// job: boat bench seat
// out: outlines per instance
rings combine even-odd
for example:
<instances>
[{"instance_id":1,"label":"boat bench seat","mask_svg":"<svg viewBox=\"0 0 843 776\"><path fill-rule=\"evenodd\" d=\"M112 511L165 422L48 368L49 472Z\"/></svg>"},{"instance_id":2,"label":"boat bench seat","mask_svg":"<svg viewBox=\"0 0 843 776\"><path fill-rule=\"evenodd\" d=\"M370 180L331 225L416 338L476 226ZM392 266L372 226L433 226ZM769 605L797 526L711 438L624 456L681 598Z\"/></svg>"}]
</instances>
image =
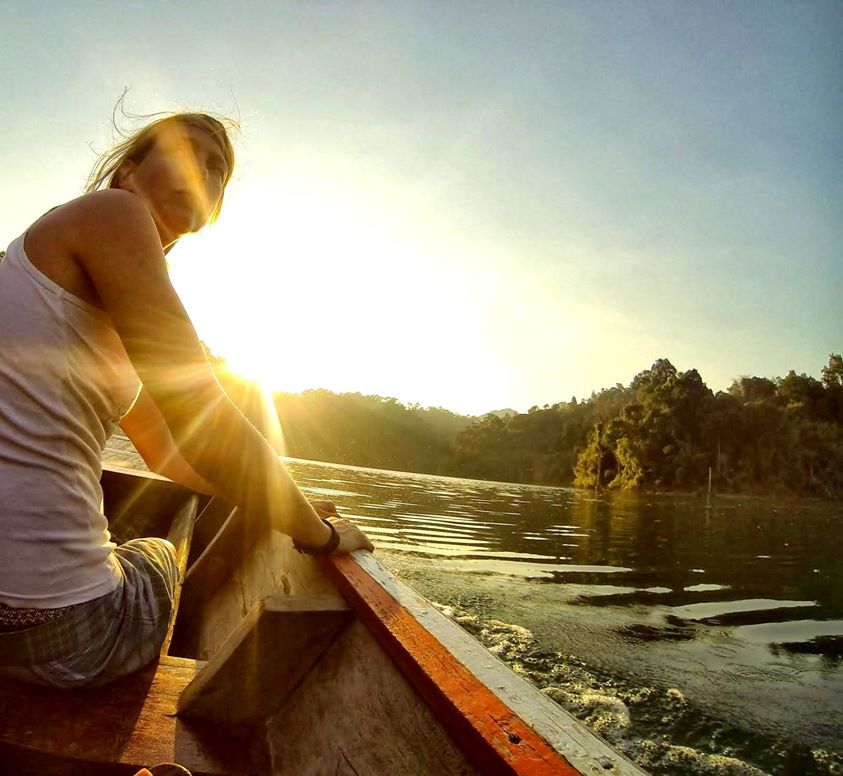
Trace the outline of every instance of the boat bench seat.
<instances>
[{"instance_id":1,"label":"boat bench seat","mask_svg":"<svg viewBox=\"0 0 843 776\"><path fill-rule=\"evenodd\" d=\"M158 662L105 687L60 691L0 678L0 773L76 776L135 774L140 768L162 762L180 762L196 776L267 774L271 771L265 726L267 718L291 695L355 616L345 601L327 581L315 585L314 570L292 550L289 540L272 531L264 521L248 520L219 499L206 500L151 473L132 471L112 465L103 478L106 511L125 535L166 533L176 547L179 576L172 615ZM200 548L190 553L195 525Z\"/></svg>"},{"instance_id":2,"label":"boat bench seat","mask_svg":"<svg viewBox=\"0 0 843 776\"><path fill-rule=\"evenodd\" d=\"M271 595L257 602L182 693L177 707L181 718L198 718L228 725L246 724L265 719L281 706L318 662L353 618L352 610L340 595Z\"/></svg>"},{"instance_id":3,"label":"boat bench seat","mask_svg":"<svg viewBox=\"0 0 843 776\"><path fill-rule=\"evenodd\" d=\"M141 511L155 515L176 549L179 577L174 594L174 605L159 661L121 680L101 688L65 690L36 686L0 677L0 773L14 772L31 773L36 762L39 774L135 773L140 767L173 760L192 764L195 774L247 773L256 753L220 749L220 737L203 728L202 723L185 723L175 717L179 695L199 673L205 661L168 656L200 500L187 490L160 484L151 473L133 473L131 480L115 478L113 469L104 480L108 506L120 512L127 504L146 506Z\"/></svg>"},{"instance_id":4,"label":"boat bench seat","mask_svg":"<svg viewBox=\"0 0 843 776\"><path fill-rule=\"evenodd\" d=\"M179 695L198 674L203 665L201 661L163 656L157 663L103 688L67 691L28 685L11 680L0 679L0 771L7 773L61 774L65 776L105 774L133 774L142 767L162 762L179 762L189 768L194 775L266 773L262 751L245 751L242 743L233 748L228 737L220 737L215 730L195 721L183 720L175 716Z\"/></svg>"},{"instance_id":5,"label":"boat bench seat","mask_svg":"<svg viewBox=\"0 0 843 776\"><path fill-rule=\"evenodd\" d=\"M60 691L0 678L0 773L31 773L82 776L134 774L142 767L161 762L179 762L197 776L268 774L270 756L261 723L285 702L354 616L342 597L326 595L300 596L269 596L255 605L209 662L162 654L157 663L103 688Z\"/></svg>"}]
</instances>

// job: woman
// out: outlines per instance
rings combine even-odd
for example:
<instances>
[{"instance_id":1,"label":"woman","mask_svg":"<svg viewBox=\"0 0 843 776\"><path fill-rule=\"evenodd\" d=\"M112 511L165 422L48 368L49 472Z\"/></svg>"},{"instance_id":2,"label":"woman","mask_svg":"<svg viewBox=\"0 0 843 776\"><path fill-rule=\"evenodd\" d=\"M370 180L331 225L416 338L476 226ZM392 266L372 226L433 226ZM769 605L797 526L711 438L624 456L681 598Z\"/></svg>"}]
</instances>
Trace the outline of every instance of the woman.
<instances>
[{"instance_id":1,"label":"woman","mask_svg":"<svg viewBox=\"0 0 843 776\"><path fill-rule=\"evenodd\" d=\"M224 124L205 114L185 113L161 118L128 138L98 162L85 195L47 212L10 246L0 266L0 626L0 672L28 681L64 687L105 684L154 660L164 639L177 575L173 545L161 538L136 539L115 548L100 510L100 454L118 422L152 468L193 489L219 494L291 536L300 550L317 555L373 547L367 537L345 519L320 519L293 481L269 445L222 392L208 364L196 332L168 277L165 255L182 235L199 230L218 215L235 158Z\"/></svg>"}]
</instances>

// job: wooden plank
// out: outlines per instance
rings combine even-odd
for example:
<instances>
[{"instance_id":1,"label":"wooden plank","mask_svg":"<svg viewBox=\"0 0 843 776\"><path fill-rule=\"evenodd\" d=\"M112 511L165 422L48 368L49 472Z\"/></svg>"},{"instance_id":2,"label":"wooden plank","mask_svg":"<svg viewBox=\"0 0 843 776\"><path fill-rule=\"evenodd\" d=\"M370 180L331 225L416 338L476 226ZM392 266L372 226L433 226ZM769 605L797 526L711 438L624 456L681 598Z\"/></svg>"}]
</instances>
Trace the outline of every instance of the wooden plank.
<instances>
[{"instance_id":1,"label":"wooden plank","mask_svg":"<svg viewBox=\"0 0 843 776\"><path fill-rule=\"evenodd\" d=\"M185 718L202 718L226 724L237 724L265 719L283 703L352 618L352 612L340 595L326 596L273 596L256 604L222 646L182 693L178 703L179 714Z\"/></svg>"},{"instance_id":2,"label":"wooden plank","mask_svg":"<svg viewBox=\"0 0 843 776\"><path fill-rule=\"evenodd\" d=\"M174 630L171 653L205 660L212 656L234 630L249 610L244 601L242 593L242 578L248 559L241 542L242 530L237 523L242 520L241 513L236 509L231 512L220 533L187 571L183 588L179 614Z\"/></svg>"},{"instance_id":3,"label":"wooden plank","mask_svg":"<svg viewBox=\"0 0 843 776\"><path fill-rule=\"evenodd\" d=\"M104 466L101 479L104 499L103 510L109 521L109 529L122 541L143 536L167 536L172 516L193 494L190 490L150 472L141 472L117 466ZM200 504L209 498L200 496Z\"/></svg>"},{"instance_id":4,"label":"wooden plank","mask_svg":"<svg viewBox=\"0 0 843 776\"><path fill-rule=\"evenodd\" d=\"M354 620L269 722L267 728L273 775L322 776L329 774L366 776L479 776L482 772L468 761L460 748L359 620Z\"/></svg>"},{"instance_id":5,"label":"wooden plank","mask_svg":"<svg viewBox=\"0 0 843 776\"><path fill-rule=\"evenodd\" d=\"M248 520L237 512L225 526L223 532L233 531L234 539L228 539L223 535L214 542L187 573L170 653L202 659L211 657L255 603L273 594L335 594L335 588L311 557L296 553L289 538L277 531L264 532L260 540L250 547L242 542L243 529L238 527L235 521Z\"/></svg>"},{"instance_id":6,"label":"wooden plank","mask_svg":"<svg viewBox=\"0 0 843 776\"><path fill-rule=\"evenodd\" d=\"M191 543L191 549L188 561L188 570L220 532L235 508L232 504L218 497L213 497L202 510L197 518Z\"/></svg>"},{"instance_id":7,"label":"wooden plank","mask_svg":"<svg viewBox=\"0 0 843 776\"><path fill-rule=\"evenodd\" d=\"M137 471L143 471L150 472L142 458L128 438L117 432L108 439L102 454L102 460L104 465L121 467Z\"/></svg>"},{"instance_id":8,"label":"wooden plank","mask_svg":"<svg viewBox=\"0 0 843 776\"><path fill-rule=\"evenodd\" d=\"M473 639L377 562L370 553L358 552L353 556L339 556L323 560L326 571L419 693L429 702L439 718L486 774L550 774L596 774L639 775L644 773L507 667ZM481 663L487 665L485 681L478 678Z\"/></svg>"},{"instance_id":9,"label":"wooden plank","mask_svg":"<svg viewBox=\"0 0 843 776\"><path fill-rule=\"evenodd\" d=\"M209 659L221 646L245 616L247 612L243 599L240 568L235 568L224 583L213 593L205 598L195 589L184 588L180 610L180 615L176 622L171 649L171 653L204 660Z\"/></svg>"},{"instance_id":10,"label":"wooden plank","mask_svg":"<svg viewBox=\"0 0 843 776\"><path fill-rule=\"evenodd\" d=\"M285 573L285 569L278 563L279 551L288 539L280 532L272 532L255 545L249 552L242 577L241 586L244 604L244 608L248 611L257 603L269 595L279 593L283 594L289 592L289 581Z\"/></svg>"},{"instance_id":11,"label":"wooden plank","mask_svg":"<svg viewBox=\"0 0 843 776\"><path fill-rule=\"evenodd\" d=\"M211 595L220 587L231 574L233 569L239 566L248 554L249 546L260 538L249 533L242 510L234 508L229 514L218 533L187 572L185 583L186 587L202 591L203 595Z\"/></svg>"},{"instance_id":12,"label":"wooden plank","mask_svg":"<svg viewBox=\"0 0 843 776\"><path fill-rule=\"evenodd\" d=\"M258 600L280 589L288 593L331 593L335 588L325 577L318 564L311 558L294 551L290 538L269 526L266 521L252 518L239 509L233 509L218 533L187 572L185 586L188 592L200 591L203 597L210 596L227 580L235 568L246 569L251 563L254 567L245 576L254 592L248 602L249 607Z\"/></svg>"},{"instance_id":13,"label":"wooden plank","mask_svg":"<svg viewBox=\"0 0 843 776\"><path fill-rule=\"evenodd\" d=\"M178 696L203 666L195 661L162 656L158 662L107 687L82 690L59 690L23 684L9 680L0 680L0 772L41 773L71 773L87 767L87 772L119 773L136 771L141 767L159 762L180 762L197 776L204 774L263 774L267 767L265 741L257 741L253 749L242 741L233 741L214 728L178 719L175 715ZM23 767L34 762L39 764L36 770ZM14 762L17 772L6 769Z\"/></svg>"},{"instance_id":14,"label":"wooden plank","mask_svg":"<svg viewBox=\"0 0 843 776\"><path fill-rule=\"evenodd\" d=\"M167 632L161 650L160 655L167 655L169 650L180 602L182 590L198 504L198 496L192 495L174 518L172 527L167 538L172 542L176 549L178 573Z\"/></svg>"}]
</instances>

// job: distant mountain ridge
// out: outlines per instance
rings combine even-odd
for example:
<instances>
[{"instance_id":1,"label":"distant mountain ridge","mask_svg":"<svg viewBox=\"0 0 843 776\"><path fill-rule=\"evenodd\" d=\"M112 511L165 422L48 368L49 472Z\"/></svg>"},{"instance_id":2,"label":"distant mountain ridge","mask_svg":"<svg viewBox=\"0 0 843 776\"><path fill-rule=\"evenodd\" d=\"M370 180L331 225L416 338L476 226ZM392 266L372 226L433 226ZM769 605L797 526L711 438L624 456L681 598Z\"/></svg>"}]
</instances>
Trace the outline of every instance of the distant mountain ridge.
<instances>
[{"instance_id":1,"label":"distant mountain ridge","mask_svg":"<svg viewBox=\"0 0 843 776\"><path fill-rule=\"evenodd\" d=\"M515 416L519 414L516 410L509 408L505 408L484 413L483 417L490 415L503 419L506 419Z\"/></svg>"}]
</instances>

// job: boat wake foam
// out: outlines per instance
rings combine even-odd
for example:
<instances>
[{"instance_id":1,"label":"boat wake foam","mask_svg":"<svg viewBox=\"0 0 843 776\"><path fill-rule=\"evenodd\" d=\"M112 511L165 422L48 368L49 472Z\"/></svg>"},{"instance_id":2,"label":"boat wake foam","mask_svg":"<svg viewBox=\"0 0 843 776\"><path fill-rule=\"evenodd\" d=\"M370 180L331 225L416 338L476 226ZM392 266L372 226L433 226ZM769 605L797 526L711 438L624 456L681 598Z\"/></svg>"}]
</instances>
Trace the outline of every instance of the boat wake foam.
<instances>
[{"instance_id":1,"label":"boat wake foam","mask_svg":"<svg viewBox=\"0 0 843 776\"><path fill-rule=\"evenodd\" d=\"M620 751L655 776L680 773L692 776L765 776L769 774L843 774L843 755L822 749L797 751L783 742L749 741L746 732L730 728L719 721L710 719L689 701L679 689L639 686L589 665L575 656L541 649L533 633L525 627L479 616L453 605L433 603L440 611L471 633L490 651ZM752 759L765 748L764 764L765 771L743 758ZM687 738L690 731L698 746L676 743L677 739ZM653 730L662 734L654 738Z\"/></svg>"}]
</instances>

